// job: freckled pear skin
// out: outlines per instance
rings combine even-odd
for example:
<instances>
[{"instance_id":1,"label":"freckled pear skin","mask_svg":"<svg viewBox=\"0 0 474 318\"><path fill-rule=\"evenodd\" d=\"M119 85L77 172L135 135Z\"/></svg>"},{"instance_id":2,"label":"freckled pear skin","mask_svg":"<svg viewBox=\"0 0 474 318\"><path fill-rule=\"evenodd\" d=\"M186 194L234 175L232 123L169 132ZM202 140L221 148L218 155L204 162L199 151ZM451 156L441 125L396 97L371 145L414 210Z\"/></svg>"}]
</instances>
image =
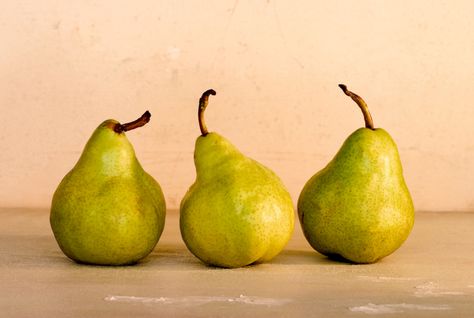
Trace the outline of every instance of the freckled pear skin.
<instances>
[{"instance_id":1,"label":"freckled pear skin","mask_svg":"<svg viewBox=\"0 0 474 318\"><path fill-rule=\"evenodd\" d=\"M304 187L298 201L298 215L305 237L313 248L324 255L356 263L373 263L397 250L408 237L414 223L414 206L408 189L405 183L397 146L388 133L380 128L374 129L368 109L364 115L367 127L358 129L348 137L337 154L329 164L310 179ZM348 91L344 86L343 90L354 95L355 100L360 97Z\"/></svg>"},{"instance_id":2,"label":"freckled pear skin","mask_svg":"<svg viewBox=\"0 0 474 318\"><path fill-rule=\"evenodd\" d=\"M294 210L291 198L281 181L273 172L259 163L245 156L226 139L215 132L208 133L201 116L200 125L203 135L197 138L194 155L196 170L196 180L182 200L180 210L180 223L181 235L189 250L204 263L220 267L233 268L268 261L277 255L286 245L292 234L294 226ZM210 91L202 95L207 101Z\"/></svg>"},{"instance_id":3,"label":"freckled pear skin","mask_svg":"<svg viewBox=\"0 0 474 318\"><path fill-rule=\"evenodd\" d=\"M55 237L62 251L70 258L81 263L104 265L120 265L133 264L146 256L153 250L163 230L165 218L165 200L160 186L150 175L145 172L136 158L134 150L125 135L125 131L121 131L116 127L127 127L114 120L105 120L93 133L75 167L64 177L53 196L50 218L51 226ZM145 113L145 122L149 120L149 114Z\"/></svg>"}]
</instances>

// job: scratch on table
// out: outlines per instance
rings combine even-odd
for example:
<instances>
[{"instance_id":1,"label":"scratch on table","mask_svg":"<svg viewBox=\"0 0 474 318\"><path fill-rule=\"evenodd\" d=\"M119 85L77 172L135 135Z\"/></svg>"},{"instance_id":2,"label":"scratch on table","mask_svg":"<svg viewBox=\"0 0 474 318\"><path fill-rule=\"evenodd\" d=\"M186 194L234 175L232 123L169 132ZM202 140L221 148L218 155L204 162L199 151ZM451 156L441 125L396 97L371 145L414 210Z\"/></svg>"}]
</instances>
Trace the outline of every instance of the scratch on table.
<instances>
[{"instance_id":1,"label":"scratch on table","mask_svg":"<svg viewBox=\"0 0 474 318\"><path fill-rule=\"evenodd\" d=\"M420 280L423 278L415 277L399 277L379 276L369 276L361 275L357 277L362 280L366 280L374 282L378 282L397 281L411 281Z\"/></svg>"},{"instance_id":2,"label":"scratch on table","mask_svg":"<svg viewBox=\"0 0 474 318\"><path fill-rule=\"evenodd\" d=\"M213 296L194 296L172 297L142 297L134 296L110 295L104 298L105 301L116 302L127 302L149 304L177 305L190 306L196 306L205 304L218 302L225 303L237 303L253 305L274 306L281 306L290 302L290 299L276 298L268 298L252 296L246 296L241 294L239 297Z\"/></svg>"},{"instance_id":3,"label":"scratch on table","mask_svg":"<svg viewBox=\"0 0 474 318\"><path fill-rule=\"evenodd\" d=\"M427 311L448 310L453 309L448 305L431 305L409 304L405 303L395 304L378 304L368 303L367 305L352 307L349 308L350 311L355 312L360 312L368 314L379 314L398 313L402 313L408 310L418 310Z\"/></svg>"},{"instance_id":4,"label":"scratch on table","mask_svg":"<svg viewBox=\"0 0 474 318\"><path fill-rule=\"evenodd\" d=\"M421 285L415 286L415 291L414 295L417 297L432 297L447 296L451 296L466 295L464 294L466 293L457 291L441 290L441 289L438 284L437 284L433 282L428 282Z\"/></svg>"}]
</instances>

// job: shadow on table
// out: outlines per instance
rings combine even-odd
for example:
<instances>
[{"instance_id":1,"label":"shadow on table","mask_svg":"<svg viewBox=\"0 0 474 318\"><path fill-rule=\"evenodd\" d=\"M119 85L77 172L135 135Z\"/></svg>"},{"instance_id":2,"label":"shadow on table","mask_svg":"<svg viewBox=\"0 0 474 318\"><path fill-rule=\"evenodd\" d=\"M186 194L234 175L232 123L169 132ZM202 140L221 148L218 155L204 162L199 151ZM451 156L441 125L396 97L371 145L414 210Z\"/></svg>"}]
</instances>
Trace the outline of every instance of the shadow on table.
<instances>
[{"instance_id":1,"label":"shadow on table","mask_svg":"<svg viewBox=\"0 0 474 318\"><path fill-rule=\"evenodd\" d=\"M161 243L159 241L153 252L144 259L140 261L137 265L142 266L150 266L158 268L170 268L174 270L179 270L202 269L203 263L201 262L188 251L184 244L179 244Z\"/></svg>"},{"instance_id":2,"label":"shadow on table","mask_svg":"<svg viewBox=\"0 0 474 318\"><path fill-rule=\"evenodd\" d=\"M144 266L145 264L160 267L173 266L174 270L184 269L188 270L192 269L196 269L200 270L205 269L222 269L217 267L206 265L200 261L192 254L188 251L184 244L162 244L158 243L158 245L154 252L141 262ZM287 249L282 251L279 255L269 262L261 264L283 266L290 265L332 265L347 265L348 263L333 260L325 256L314 251L304 250L297 250ZM250 267L261 265L257 263L243 268L252 268Z\"/></svg>"},{"instance_id":3,"label":"shadow on table","mask_svg":"<svg viewBox=\"0 0 474 318\"><path fill-rule=\"evenodd\" d=\"M0 267L29 268L41 268L76 267L80 266L95 267L106 267L108 266L88 265L84 265L76 263L65 256L59 248L52 235L30 235L20 236L0 235ZM134 265L121 267L126 268L130 268L134 267L140 270L212 270L221 268L205 265L189 252L184 243L158 243L153 252L145 258ZM280 266L293 265L331 265L346 264L346 263L334 261L314 251L285 249L279 255L264 265L276 265ZM250 268L254 266L252 265L244 268Z\"/></svg>"},{"instance_id":4,"label":"shadow on table","mask_svg":"<svg viewBox=\"0 0 474 318\"><path fill-rule=\"evenodd\" d=\"M310 264L319 265L347 265L347 263L333 260L321 254L314 251L302 250L283 250L275 259L270 262L271 264L286 265L312 265Z\"/></svg>"}]
</instances>

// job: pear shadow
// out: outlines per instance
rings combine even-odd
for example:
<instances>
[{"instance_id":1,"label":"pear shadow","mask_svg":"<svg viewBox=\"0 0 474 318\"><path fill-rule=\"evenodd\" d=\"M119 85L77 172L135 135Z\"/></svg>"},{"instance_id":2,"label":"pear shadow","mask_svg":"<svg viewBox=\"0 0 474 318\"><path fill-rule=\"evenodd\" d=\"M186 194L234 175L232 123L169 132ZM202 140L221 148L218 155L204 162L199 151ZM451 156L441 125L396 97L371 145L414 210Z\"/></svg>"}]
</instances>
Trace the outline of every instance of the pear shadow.
<instances>
[{"instance_id":1,"label":"pear shadow","mask_svg":"<svg viewBox=\"0 0 474 318\"><path fill-rule=\"evenodd\" d=\"M335 254L322 254L314 250L308 250L286 249L268 263L270 264L287 265L309 265L313 264L324 265L342 265L359 266L370 265L376 263L381 263L385 258L370 262L365 263L355 262L345 258L342 255L334 253Z\"/></svg>"},{"instance_id":2,"label":"pear shadow","mask_svg":"<svg viewBox=\"0 0 474 318\"><path fill-rule=\"evenodd\" d=\"M161 268L165 269L170 268L174 270L185 270L202 269L207 266L198 259L186 248L184 244L170 243L161 243L159 241L154 250L146 257L138 262L136 265L142 267L146 266L154 269Z\"/></svg>"},{"instance_id":3,"label":"pear shadow","mask_svg":"<svg viewBox=\"0 0 474 318\"><path fill-rule=\"evenodd\" d=\"M274 265L279 266L304 265L344 266L351 265L364 265L349 261L340 256L336 255L326 256L315 251L309 250L304 250L288 249L284 250L272 260L265 262L256 262L242 267L232 268L221 267L204 263L195 256L186 248L184 244L173 244L167 243L159 246L148 256L137 264L137 266L147 266L165 269L170 266L174 270L211 270L215 271L228 270L249 270L263 265L270 266Z\"/></svg>"},{"instance_id":4,"label":"pear shadow","mask_svg":"<svg viewBox=\"0 0 474 318\"><path fill-rule=\"evenodd\" d=\"M122 267L132 267L140 263L140 260L122 264L101 264L86 262L78 260L73 260L75 259L71 260L78 265L83 266L95 267L100 268L112 268L117 267L115 268Z\"/></svg>"},{"instance_id":5,"label":"pear shadow","mask_svg":"<svg viewBox=\"0 0 474 318\"><path fill-rule=\"evenodd\" d=\"M341 255L339 254L327 254L327 257L328 259L333 261L336 262L350 264L355 265L358 264L345 258Z\"/></svg>"},{"instance_id":6,"label":"pear shadow","mask_svg":"<svg viewBox=\"0 0 474 318\"><path fill-rule=\"evenodd\" d=\"M174 242L158 243L154 250L146 257L136 263L121 265L100 265L74 261L63 254L52 235L34 235L24 236L0 235L0 249L7 252L0 255L0 268L35 268L39 269L46 268L69 268L73 269L88 268L115 268L147 270L171 270L175 271L186 270L210 270L214 271L229 270L250 270L261 265L271 266L308 265L361 265L346 260L336 255L326 256L312 250L286 249L270 261L261 263L257 262L243 267L235 268L226 268L205 264L192 254L183 243Z\"/></svg>"},{"instance_id":7,"label":"pear shadow","mask_svg":"<svg viewBox=\"0 0 474 318\"><path fill-rule=\"evenodd\" d=\"M283 265L347 265L352 263L343 262L329 257L319 253L315 251L301 250L288 249L283 251L268 264Z\"/></svg>"},{"instance_id":8,"label":"pear shadow","mask_svg":"<svg viewBox=\"0 0 474 318\"><path fill-rule=\"evenodd\" d=\"M154 252L141 262L143 264L152 265L151 266L163 269L171 266L173 270L195 270L222 271L250 269L258 264L250 264L245 266L232 268L216 266L217 265L208 264L202 261L190 252L184 244L175 244L165 243L156 248Z\"/></svg>"}]
</instances>

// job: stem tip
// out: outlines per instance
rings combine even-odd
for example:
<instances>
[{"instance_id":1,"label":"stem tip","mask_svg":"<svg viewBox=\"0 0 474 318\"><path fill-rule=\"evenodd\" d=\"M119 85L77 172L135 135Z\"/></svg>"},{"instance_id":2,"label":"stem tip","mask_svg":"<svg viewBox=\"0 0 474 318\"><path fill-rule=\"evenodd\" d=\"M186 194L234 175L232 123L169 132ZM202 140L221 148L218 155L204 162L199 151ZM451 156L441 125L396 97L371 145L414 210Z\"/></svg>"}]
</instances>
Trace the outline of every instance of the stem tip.
<instances>
[{"instance_id":1,"label":"stem tip","mask_svg":"<svg viewBox=\"0 0 474 318\"><path fill-rule=\"evenodd\" d=\"M344 84L340 84L338 85L346 95L348 94L347 91L348 93L347 86Z\"/></svg>"}]
</instances>

